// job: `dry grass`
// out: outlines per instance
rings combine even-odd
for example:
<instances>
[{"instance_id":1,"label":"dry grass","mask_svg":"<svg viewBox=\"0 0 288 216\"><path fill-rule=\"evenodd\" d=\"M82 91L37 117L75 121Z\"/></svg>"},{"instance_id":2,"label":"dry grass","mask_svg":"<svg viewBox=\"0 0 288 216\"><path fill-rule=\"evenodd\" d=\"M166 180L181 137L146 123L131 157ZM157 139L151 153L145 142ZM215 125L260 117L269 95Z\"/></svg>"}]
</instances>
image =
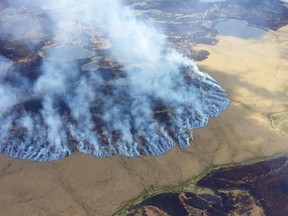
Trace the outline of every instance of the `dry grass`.
<instances>
[{"instance_id":1,"label":"dry grass","mask_svg":"<svg viewBox=\"0 0 288 216\"><path fill-rule=\"evenodd\" d=\"M288 27L278 30L278 35L270 33L259 41L237 39L232 37L219 37L220 43L215 46L200 46L196 48L208 50L211 54L208 59L198 64L202 71L206 71L216 79L229 92L229 96L232 102L228 109L218 118L210 121L208 127L196 130L194 134L194 141L189 149L182 150L177 147L161 157L151 157L125 158L117 156L104 159L78 153L65 160L47 163L37 163L0 156L0 209L1 215L80 215L110 215L145 191L177 184L197 176L207 168L212 166L249 160L254 158L270 156L281 153L288 154L287 136L278 132L271 127L267 114L281 112L285 109L288 97L284 87L287 86L288 80L287 41Z\"/></svg>"}]
</instances>

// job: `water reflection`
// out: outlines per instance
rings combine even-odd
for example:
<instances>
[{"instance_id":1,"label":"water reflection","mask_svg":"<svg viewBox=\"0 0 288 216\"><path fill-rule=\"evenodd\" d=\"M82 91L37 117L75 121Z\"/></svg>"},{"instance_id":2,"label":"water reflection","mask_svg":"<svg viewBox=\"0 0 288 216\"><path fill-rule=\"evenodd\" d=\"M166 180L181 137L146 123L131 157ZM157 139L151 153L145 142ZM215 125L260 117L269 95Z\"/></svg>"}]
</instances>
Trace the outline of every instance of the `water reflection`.
<instances>
[{"instance_id":1,"label":"water reflection","mask_svg":"<svg viewBox=\"0 0 288 216\"><path fill-rule=\"evenodd\" d=\"M44 51L44 56L49 58L49 59L65 61L72 61L90 58L91 57L95 54L94 53L80 46L72 44L68 44L61 46L57 46L49 48Z\"/></svg>"},{"instance_id":2,"label":"water reflection","mask_svg":"<svg viewBox=\"0 0 288 216\"><path fill-rule=\"evenodd\" d=\"M246 21L234 19L231 19L221 22L215 26L215 27L219 34L229 35L234 36L240 38L248 39L251 38L258 38L262 36L266 31L266 30L256 27L252 26L248 26L248 24Z\"/></svg>"}]
</instances>

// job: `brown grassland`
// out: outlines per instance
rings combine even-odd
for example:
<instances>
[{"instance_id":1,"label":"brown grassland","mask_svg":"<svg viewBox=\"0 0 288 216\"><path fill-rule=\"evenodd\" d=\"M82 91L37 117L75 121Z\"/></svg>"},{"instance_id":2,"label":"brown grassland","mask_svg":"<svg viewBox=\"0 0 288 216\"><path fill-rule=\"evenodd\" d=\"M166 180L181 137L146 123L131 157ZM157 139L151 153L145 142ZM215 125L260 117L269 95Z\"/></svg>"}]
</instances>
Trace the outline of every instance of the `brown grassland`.
<instances>
[{"instance_id":1,"label":"brown grassland","mask_svg":"<svg viewBox=\"0 0 288 216\"><path fill-rule=\"evenodd\" d=\"M194 131L194 139L190 148L182 150L178 146L163 156L153 157L126 158L118 156L110 158L99 158L79 153L60 161L43 163L27 161L0 156L0 215L28 215L32 216L45 215L95 215L99 216L112 214L145 191L159 189L163 187L175 186L200 174L208 168L220 165L244 162L252 159L268 157L280 154L288 154L288 130L282 125L287 125L288 111L288 27L284 27L275 32L270 32L258 40L247 40L226 36L218 36L219 42L216 46L204 45L198 45L196 49L203 49L210 52L209 58L197 64L200 69L208 73L217 80L222 87L227 90L231 101L228 109L218 118L211 120L208 126ZM285 113L280 115L276 113Z\"/></svg>"}]
</instances>

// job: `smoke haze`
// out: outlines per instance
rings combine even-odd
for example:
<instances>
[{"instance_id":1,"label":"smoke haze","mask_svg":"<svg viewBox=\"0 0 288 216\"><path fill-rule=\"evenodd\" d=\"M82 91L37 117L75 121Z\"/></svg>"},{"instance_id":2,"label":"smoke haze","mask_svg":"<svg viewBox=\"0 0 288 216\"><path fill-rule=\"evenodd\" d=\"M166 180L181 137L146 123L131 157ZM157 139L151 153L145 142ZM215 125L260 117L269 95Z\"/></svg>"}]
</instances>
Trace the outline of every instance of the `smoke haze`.
<instances>
[{"instance_id":1,"label":"smoke haze","mask_svg":"<svg viewBox=\"0 0 288 216\"><path fill-rule=\"evenodd\" d=\"M152 155L161 155L177 144L184 148L189 146L193 129L205 126L210 118L218 116L227 106L229 102L226 92L208 75L199 71L194 62L168 47L164 34L155 27L152 20L138 20L132 9L115 0L105 0L97 1L87 0L45 1L18 1L10 1L4 12L13 18L14 23L1 22L1 28L5 28L5 34L14 40L20 41L27 49L32 49L48 35L50 40L41 51L43 56L35 78L29 78L18 68L14 68L12 60L0 56L0 151L8 156L40 161L54 160L68 156L77 151L101 157L107 157L117 153L125 156ZM104 37L107 48L105 52L106 66L101 63L103 52L90 41ZM19 26L23 22L29 22L28 27L15 28L15 22ZM26 12L23 8L30 8L30 13Z\"/></svg>"}]
</instances>

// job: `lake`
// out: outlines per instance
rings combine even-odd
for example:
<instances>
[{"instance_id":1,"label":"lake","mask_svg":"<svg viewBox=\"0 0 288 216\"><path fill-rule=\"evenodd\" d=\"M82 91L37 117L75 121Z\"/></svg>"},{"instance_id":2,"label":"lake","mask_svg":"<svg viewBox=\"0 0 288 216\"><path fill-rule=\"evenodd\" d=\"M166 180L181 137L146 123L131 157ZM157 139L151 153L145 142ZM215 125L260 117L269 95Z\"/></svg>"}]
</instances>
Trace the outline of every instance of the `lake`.
<instances>
[{"instance_id":1,"label":"lake","mask_svg":"<svg viewBox=\"0 0 288 216\"><path fill-rule=\"evenodd\" d=\"M267 31L258 27L251 26L250 27L246 21L234 19L230 19L219 23L216 25L215 24L215 29L217 30L219 34L228 35L236 37L245 39L254 38L258 38L260 37L267 32Z\"/></svg>"}]
</instances>

